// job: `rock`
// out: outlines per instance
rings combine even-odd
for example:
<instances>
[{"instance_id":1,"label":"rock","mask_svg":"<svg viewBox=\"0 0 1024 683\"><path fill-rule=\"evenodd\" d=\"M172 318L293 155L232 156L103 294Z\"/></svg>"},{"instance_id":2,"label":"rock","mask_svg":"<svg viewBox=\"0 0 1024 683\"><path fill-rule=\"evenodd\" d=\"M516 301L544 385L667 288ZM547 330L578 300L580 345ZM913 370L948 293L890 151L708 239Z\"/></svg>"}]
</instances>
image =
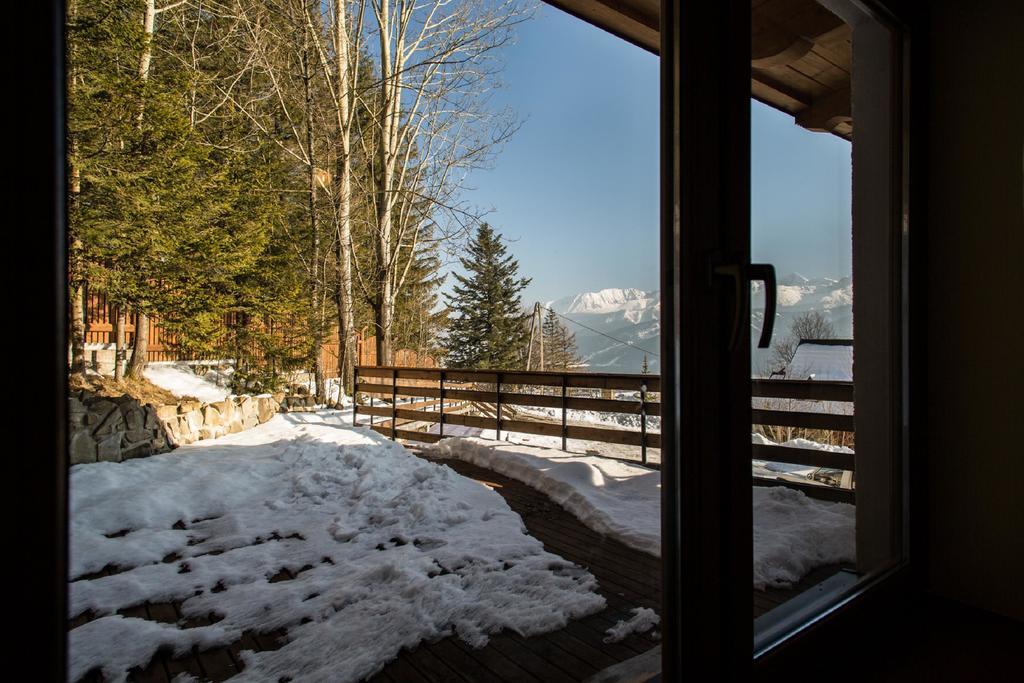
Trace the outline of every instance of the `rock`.
<instances>
[{"instance_id":1,"label":"rock","mask_svg":"<svg viewBox=\"0 0 1024 683\"><path fill-rule=\"evenodd\" d=\"M260 423L264 423L271 419L278 410L278 406L271 397L264 396L256 399L257 405L257 416Z\"/></svg>"},{"instance_id":2,"label":"rock","mask_svg":"<svg viewBox=\"0 0 1024 683\"><path fill-rule=\"evenodd\" d=\"M228 398L221 401L209 404L211 406L215 407L221 414L223 418L223 424L227 424L231 419L234 414L236 406L233 400Z\"/></svg>"},{"instance_id":3,"label":"rock","mask_svg":"<svg viewBox=\"0 0 1024 683\"><path fill-rule=\"evenodd\" d=\"M270 395L277 404L283 405L286 399L286 394L283 392L276 392Z\"/></svg>"},{"instance_id":4,"label":"rock","mask_svg":"<svg viewBox=\"0 0 1024 683\"><path fill-rule=\"evenodd\" d=\"M199 411L202 407L203 404L199 401L183 401L178 404L178 414L186 414L195 411Z\"/></svg>"},{"instance_id":5,"label":"rock","mask_svg":"<svg viewBox=\"0 0 1024 683\"><path fill-rule=\"evenodd\" d=\"M314 396L310 395L306 395L304 401L305 407L310 408L315 408L316 404L316 400Z\"/></svg>"},{"instance_id":6,"label":"rock","mask_svg":"<svg viewBox=\"0 0 1024 683\"><path fill-rule=\"evenodd\" d=\"M175 419L178 414L178 405L170 405L156 406L156 415L162 420L170 420Z\"/></svg>"},{"instance_id":7,"label":"rock","mask_svg":"<svg viewBox=\"0 0 1024 683\"><path fill-rule=\"evenodd\" d=\"M88 413L86 406L79 398L73 396L69 398L68 412L69 424L74 427L85 424L85 419Z\"/></svg>"},{"instance_id":8,"label":"rock","mask_svg":"<svg viewBox=\"0 0 1024 683\"><path fill-rule=\"evenodd\" d=\"M120 462L122 458L121 455L121 448L122 434L118 432L109 435L98 442L97 449L97 457L98 461Z\"/></svg>"},{"instance_id":9,"label":"rock","mask_svg":"<svg viewBox=\"0 0 1024 683\"><path fill-rule=\"evenodd\" d=\"M152 434L151 430L143 429L131 429L124 433L126 441L130 443L136 443L144 441L150 441L152 438Z\"/></svg>"},{"instance_id":10,"label":"rock","mask_svg":"<svg viewBox=\"0 0 1024 683\"><path fill-rule=\"evenodd\" d=\"M187 431L192 432L196 432L204 425L204 418L199 409L196 409L179 416L184 418L187 425Z\"/></svg>"},{"instance_id":11,"label":"rock","mask_svg":"<svg viewBox=\"0 0 1024 683\"><path fill-rule=\"evenodd\" d=\"M243 418L243 428L248 429L257 426L259 423L258 417L254 414L255 415L248 415Z\"/></svg>"},{"instance_id":12,"label":"rock","mask_svg":"<svg viewBox=\"0 0 1024 683\"><path fill-rule=\"evenodd\" d=\"M117 411L117 405L111 401L104 399L95 399L85 402L87 412L85 424L94 427L102 422L113 412Z\"/></svg>"},{"instance_id":13,"label":"rock","mask_svg":"<svg viewBox=\"0 0 1024 683\"><path fill-rule=\"evenodd\" d=\"M157 454L167 452L171 448L165 435L163 429L158 428L154 432L150 442L152 446L152 450L153 454Z\"/></svg>"},{"instance_id":14,"label":"rock","mask_svg":"<svg viewBox=\"0 0 1024 683\"><path fill-rule=\"evenodd\" d=\"M98 437L120 432L125 430L125 420L119 409L114 404L110 404L113 406L111 410L95 422L92 431L94 435Z\"/></svg>"},{"instance_id":15,"label":"rock","mask_svg":"<svg viewBox=\"0 0 1024 683\"><path fill-rule=\"evenodd\" d=\"M81 429L76 431L72 434L69 446L70 463L73 465L77 464L97 462L97 444L87 429Z\"/></svg>"},{"instance_id":16,"label":"rock","mask_svg":"<svg viewBox=\"0 0 1024 683\"><path fill-rule=\"evenodd\" d=\"M227 433L225 426L205 426L199 429L198 436L199 439L213 439L221 437Z\"/></svg>"},{"instance_id":17,"label":"rock","mask_svg":"<svg viewBox=\"0 0 1024 683\"><path fill-rule=\"evenodd\" d=\"M249 418L259 419L257 417L258 412L257 407L257 403L251 396L242 396L238 406L243 418L243 423Z\"/></svg>"},{"instance_id":18,"label":"rock","mask_svg":"<svg viewBox=\"0 0 1024 683\"><path fill-rule=\"evenodd\" d=\"M157 410L153 405L148 404L143 407L144 421L144 428L148 430L156 430L159 426L159 422Z\"/></svg>"},{"instance_id":19,"label":"rock","mask_svg":"<svg viewBox=\"0 0 1024 683\"><path fill-rule=\"evenodd\" d=\"M236 433L240 432L244 430L243 420L240 413L236 413L228 424L227 429L228 433Z\"/></svg>"},{"instance_id":20,"label":"rock","mask_svg":"<svg viewBox=\"0 0 1024 683\"><path fill-rule=\"evenodd\" d=\"M220 411L212 404L207 404L202 410L204 426L211 427L218 427L224 425L224 420Z\"/></svg>"},{"instance_id":21,"label":"rock","mask_svg":"<svg viewBox=\"0 0 1024 683\"><path fill-rule=\"evenodd\" d=\"M120 410L128 430L139 430L144 429L145 421L145 416L140 406L134 402L128 403L121 403Z\"/></svg>"},{"instance_id":22,"label":"rock","mask_svg":"<svg viewBox=\"0 0 1024 683\"><path fill-rule=\"evenodd\" d=\"M147 457L153 454L153 444L148 440L129 444L121 451L121 460L143 457Z\"/></svg>"}]
</instances>

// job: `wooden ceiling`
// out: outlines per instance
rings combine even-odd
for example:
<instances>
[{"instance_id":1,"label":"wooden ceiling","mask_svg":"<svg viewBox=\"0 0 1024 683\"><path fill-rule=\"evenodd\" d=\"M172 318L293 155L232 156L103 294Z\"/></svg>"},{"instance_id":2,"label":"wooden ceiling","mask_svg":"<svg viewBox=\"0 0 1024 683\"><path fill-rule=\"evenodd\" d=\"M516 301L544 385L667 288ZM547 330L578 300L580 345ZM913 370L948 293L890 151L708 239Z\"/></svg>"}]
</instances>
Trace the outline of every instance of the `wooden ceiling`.
<instances>
[{"instance_id":1,"label":"wooden ceiling","mask_svg":"<svg viewBox=\"0 0 1024 683\"><path fill-rule=\"evenodd\" d=\"M751 0L752 16L751 54L751 97L793 116L796 124L813 131L829 132L851 140L853 127L850 98L851 44L851 28L834 14L814 0ZM656 54L659 50L660 0L545 0L550 4Z\"/></svg>"}]
</instances>

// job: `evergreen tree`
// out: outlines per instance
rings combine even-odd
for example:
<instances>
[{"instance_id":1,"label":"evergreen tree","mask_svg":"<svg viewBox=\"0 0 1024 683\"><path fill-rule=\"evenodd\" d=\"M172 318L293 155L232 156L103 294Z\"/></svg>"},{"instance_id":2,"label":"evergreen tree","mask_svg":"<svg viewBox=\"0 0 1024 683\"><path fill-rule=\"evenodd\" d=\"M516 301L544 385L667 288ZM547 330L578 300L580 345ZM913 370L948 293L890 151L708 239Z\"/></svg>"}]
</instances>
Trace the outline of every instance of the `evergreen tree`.
<instances>
[{"instance_id":1,"label":"evergreen tree","mask_svg":"<svg viewBox=\"0 0 1024 683\"><path fill-rule=\"evenodd\" d=\"M397 300L393 333L393 340L396 349L410 349L420 356L438 356L440 340L448 321L448 312L439 306L440 298L439 290L446 277L440 273L441 260L438 254L440 244L435 240L429 239L417 246L405 276L407 283L404 295Z\"/></svg>"},{"instance_id":2,"label":"evergreen tree","mask_svg":"<svg viewBox=\"0 0 1024 683\"><path fill-rule=\"evenodd\" d=\"M543 329L545 352L545 369L555 371L569 371L579 366L581 362L578 352L574 333L570 332L560 321L556 312L549 308L543 323Z\"/></svg>"},{"instance_id":3,"label":"evergreen tree","mask_svg":"<svg viewBox=\"0 0 1024 683\"><path fill-rule=\"evenodd\" d=\"M504 369L519 369L523 361L522 353L527 341L527 331L524 323L526 316L522 309L520 293L529 283L531 279L518 277L518 262L508 253L499 235L487 223L482 223L467 247L468 256L459 260L469 275L452 274L456 281L452 294L445 295L453 315L445 342L448 364L453 367Z\"/></svg>"}]
</instances>

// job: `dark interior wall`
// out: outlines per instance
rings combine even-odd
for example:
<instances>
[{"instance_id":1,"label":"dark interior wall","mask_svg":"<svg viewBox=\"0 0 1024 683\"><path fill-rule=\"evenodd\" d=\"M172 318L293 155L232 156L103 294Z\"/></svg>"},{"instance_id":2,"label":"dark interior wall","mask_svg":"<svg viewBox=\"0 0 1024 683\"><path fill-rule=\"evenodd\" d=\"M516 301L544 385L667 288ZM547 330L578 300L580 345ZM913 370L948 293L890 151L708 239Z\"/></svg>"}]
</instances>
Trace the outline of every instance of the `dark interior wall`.
<instances>
[{"instance_id":1,"label":"dark interior wall","mask_svg":"<svg viewBox=\"0 0 1024 683\"><path fill-rule=\"evenodd\" d=\"M916 281L928 311L916 306L913 314L926 315L925 331L926 393L911 400L926 401L927 437L912 446L914 457L927 461L927 505L928 583L934 593L1009 616L1024 620L1024 418L1024 244L1024 162L1022 90L1024 86L1024 4L1013 0L942 0L930 4L926 73L927 141L927 207L925 221L915 220L914 229L925 241L927 282Z\"/></svg>"}]
</instances>

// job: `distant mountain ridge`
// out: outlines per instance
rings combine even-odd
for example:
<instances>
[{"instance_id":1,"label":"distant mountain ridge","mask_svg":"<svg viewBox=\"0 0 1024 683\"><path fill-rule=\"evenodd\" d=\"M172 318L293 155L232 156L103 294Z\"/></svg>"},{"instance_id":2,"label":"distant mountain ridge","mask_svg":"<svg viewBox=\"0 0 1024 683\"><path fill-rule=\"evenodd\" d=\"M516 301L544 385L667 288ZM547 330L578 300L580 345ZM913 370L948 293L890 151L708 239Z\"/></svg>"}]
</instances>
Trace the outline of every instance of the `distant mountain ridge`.
<instances>
[{"instance_id":1,"label":"distant mountain ridge","mask_svg":"<svg viewBox=\"0 0 1024 683\"><path fill-rule=\"evenodd\" d=\"M660 292L631 288L609 288L564 297L544 304L566 318L581 324L565 323L576 335L577 343L586 371L635 373L640 372L646 350L649 372L660 372ZM832 322L838 337L852 338L852 282L850 277L828 277L810 278L794 272L779 277L777 283L777 314L775 324L775 340L788 335L792 319L803 311L817 310ZM764 312L764 295L762 283L756 281L752 286L751 334L754 346L760 333ZM752 361L755 374L770 371L771 349L754 349Z\"/></svg>"},{"instance_id":2,"label":"distant mountain ridge","mask_svg":"<svg viewBox=\"0 0 1024 683\"><path fill-rule=\"evenodd\" d=\"M649 291L633 288L610 288L594 292L582 293L548 302L544 305L565 317L598 331L596 332L567 321L566 326L576 334L578 348L587 370L597 372L640 372L646 350L649 371L656 374L659 370L658 356L660 341L660 309L659 290Z\"/></svg>"}]
</instances>

